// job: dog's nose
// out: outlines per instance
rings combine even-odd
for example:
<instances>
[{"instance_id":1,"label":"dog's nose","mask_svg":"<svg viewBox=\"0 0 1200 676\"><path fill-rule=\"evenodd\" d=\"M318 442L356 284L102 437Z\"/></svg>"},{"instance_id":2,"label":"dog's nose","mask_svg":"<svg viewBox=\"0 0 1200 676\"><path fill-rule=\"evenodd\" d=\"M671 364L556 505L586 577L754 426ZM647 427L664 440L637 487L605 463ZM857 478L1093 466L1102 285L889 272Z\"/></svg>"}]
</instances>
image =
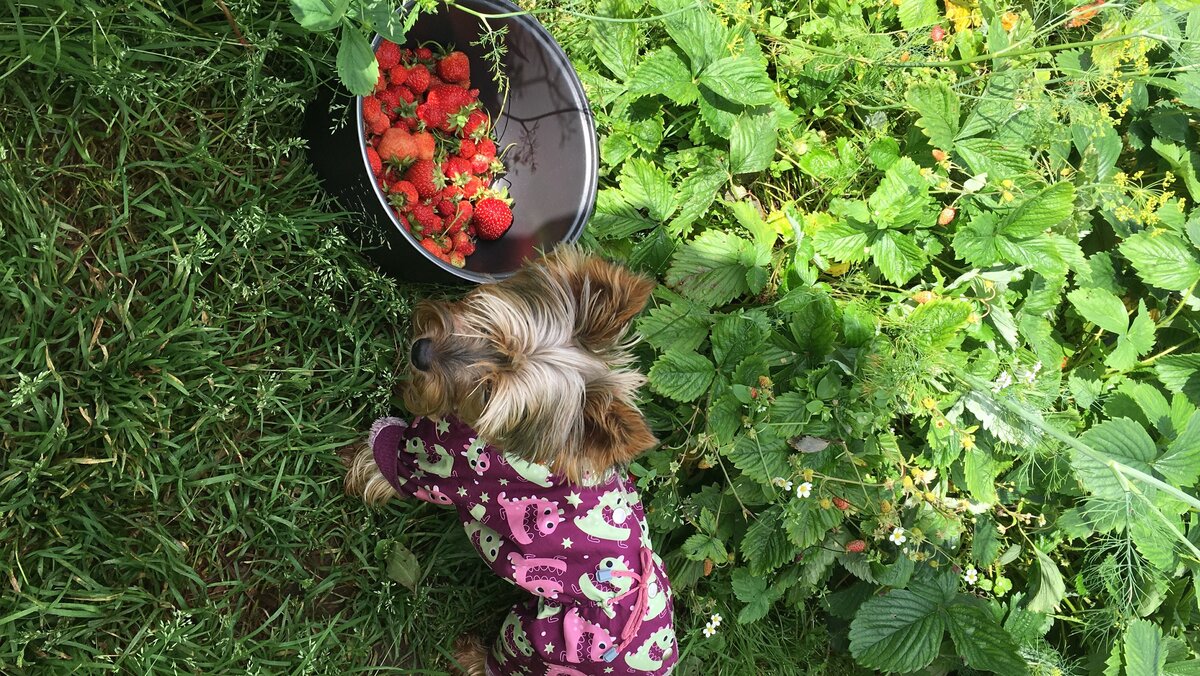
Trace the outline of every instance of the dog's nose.
<instances>
[{"instance_id":1,"label":"dog's nose","mask_svg":"<svg viewBox=\"0 0 1200 676\"><path fill-rule=\"evenodd\" d=\"M414 367L422 371L428 371L432 363L432 341L426 338L422 338L414 342L411 349L411 361Z\"/></svg>"}]
</instances>

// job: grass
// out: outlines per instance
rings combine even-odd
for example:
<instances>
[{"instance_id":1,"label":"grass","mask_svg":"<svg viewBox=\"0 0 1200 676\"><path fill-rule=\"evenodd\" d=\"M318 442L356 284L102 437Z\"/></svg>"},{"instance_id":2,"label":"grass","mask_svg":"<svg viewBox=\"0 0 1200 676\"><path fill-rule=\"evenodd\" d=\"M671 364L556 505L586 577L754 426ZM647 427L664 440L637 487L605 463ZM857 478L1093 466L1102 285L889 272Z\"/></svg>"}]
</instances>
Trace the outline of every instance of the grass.
<instances>
[{"instance_id":1,"label":"grass","mask_svg":"<svg viewBox=\"0 0 1200 676\"><path fill-rule=\"evenodd\" d=\"M421 289L401 286L375 272L342 233L350 218L319 191L296 136L304 104L332 73L333 41L300 31L282 3L230 2L243 45L217 3L76 2L7 4L0 14L0 375L0 585L0 673L175 673L445 673L450 645L461 632L494 633L514 593L481 565L458 526L438 510L404 503L373 512L342 495L339 452L359 440L372 419L393 409L408 310ZM816 632L798 649L787 625L771 620L728 635L731 653L721 665L690 666L684 673L757 673L765 662L788 674L785 660L825 650ZM416 593L397 585L385 572L393 542L416 551L425 573Z\"/></svg>"}]
</instances>

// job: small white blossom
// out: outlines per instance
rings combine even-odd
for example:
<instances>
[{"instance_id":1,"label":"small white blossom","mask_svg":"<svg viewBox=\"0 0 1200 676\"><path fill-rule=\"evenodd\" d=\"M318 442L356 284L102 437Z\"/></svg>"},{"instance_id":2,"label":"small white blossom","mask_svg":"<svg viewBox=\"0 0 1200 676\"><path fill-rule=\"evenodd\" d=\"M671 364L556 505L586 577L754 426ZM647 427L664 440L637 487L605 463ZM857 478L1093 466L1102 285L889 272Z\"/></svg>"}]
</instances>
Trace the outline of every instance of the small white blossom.
<instances>
[{"instance_id":1,"label":"small white blossom","mask_svg":"<svg viewBox=\"0 0 1200 676\"><path fill-rule=\"evenodd\" d=\"M791 480L780 477L775 477L771 482L776 486L782 488L782 490L789 492L793 489L793 483Z\"/></svg>"},{"instance_id":2,"label":"small white blossom","mask_svg":"<svg viewBox=\"0 0 1200 676\"><path fill-rule=\"evenodd\" d=\"M937 473L935 469L927 469L922 472L920 479L922 484L930 484L935 481L937 477Z\"/></svg>"},{"instance_id":3,"label":"small white blossom","mask_svg":"<svg viewBox=\"0 0 1200 676\"><path fill-rule=\"evenodd\" d=\"M798 498L808 498L811 494L812 488L812 484L809 482L803 482L798 486L796 490L796 494Z\"/></svg>"},{"instance_id":4,"label":"small white blossom","mask_svg":"<svg viewBox=\"0 0 1200 676\"><path fill-rule=\"evenodd\" d=\"M720 626L723 620L722 615L715 613L711 617L709 623L711 625L715 628Z\"/></svg>"},{"instance_id":5,"label":"small white blossom","mask_svg":"<svg viewBox=\"0 0 1200 676\"><path fill-rule=\"evenodd\" d=\"M1012 375L1008 372L1004 371L995 380L992 388L993 392L997 392L1012 385L1013 381Z\"/></svg>"},{"instance_id":6,"label":"small white blossom","mask_svg":"<svg viewBox=\"0 0 1200 676\"><path fill-rule=\"evenodd\" d=\"M904 544L907 540L904 529L896 527L889 537L889 540L894 544L899 545Z\"/></svg>"},{"instance_id":7,"label":"small white blossom","mask_svg":"<svg viewBox=\"0 0 1200 676\"><path fill-rule=\"evenodd\" d=\"M977 570L973 567L966 570L963 576L965 582L970 585L974 585L978 580L978 574Z\"/></svg>"},{"instance_id":8,"label":"small white blossom","mask_svg":"<svg viewBox=\"0 0 1200 676\"><path fill-rule=\"evenodd\" d=\"M973 515L978 515L991 511L991 505L984 503L977 503L969 502L967 508Z\"/></svg>"},{"instance_id":9,"label":"small white blossom","mask_svg":"<svg viewBox=\"0 0 1200 676\"><path fill-rule=\"evenodd\" d=\"M709 638L716 634L716 627L711 623L707 623L703 631L704 637Z\"/></svg>"}]
</instances>

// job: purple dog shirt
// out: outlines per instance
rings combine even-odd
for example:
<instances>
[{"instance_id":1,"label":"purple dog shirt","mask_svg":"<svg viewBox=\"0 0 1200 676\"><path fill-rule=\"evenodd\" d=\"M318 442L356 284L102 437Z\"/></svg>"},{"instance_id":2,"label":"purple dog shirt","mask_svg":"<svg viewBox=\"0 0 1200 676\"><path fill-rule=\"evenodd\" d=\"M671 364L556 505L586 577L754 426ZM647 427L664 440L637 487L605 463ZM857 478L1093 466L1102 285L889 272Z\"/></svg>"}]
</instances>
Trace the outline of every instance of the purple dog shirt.
<instances>
[{"instance_id":1,"label":"purple dog shirt","mask_svg":"<svg viewBox=\"0 0 1200 676\"><path fill-rule=\"evenodd\" d=\"M496 574L529 591L535 598L513 607L488 660L489 674L523 674L528 676L619 675L668 674L678 658L671 594L662 560L652 552L641 502L633 487L616 472L585 485L568 484L552 474L548 468L499 451L477 437L471 428L455 418L440 420L417 418L411 426L398 419L388 417L374 423L369 441L381 472L400 494L436 504L456 507L471 542Z\"/></svg>"}]
</instances>

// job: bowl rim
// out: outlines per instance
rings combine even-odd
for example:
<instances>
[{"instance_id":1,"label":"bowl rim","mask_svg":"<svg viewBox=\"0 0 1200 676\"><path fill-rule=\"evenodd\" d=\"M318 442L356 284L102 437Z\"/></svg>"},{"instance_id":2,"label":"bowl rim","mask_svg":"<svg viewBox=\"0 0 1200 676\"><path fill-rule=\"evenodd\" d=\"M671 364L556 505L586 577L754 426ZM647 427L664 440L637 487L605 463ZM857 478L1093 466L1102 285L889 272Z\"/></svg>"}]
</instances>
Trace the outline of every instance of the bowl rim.
<instances>
[{"instance_id":1,"label":"bowl rim","mask_svg":"<svg viewBox=\"0 0 1200 676\"><path fill-rule=\"evenodd\" d=\"M590 169L587 173L576 221L572 223L565 236L555 244L576 242L580 237L594 212L599 182L599 146L593 113L581 80L565 52L545 27L531 14L527 12L506 18L525 24L528 31L554 59L558 65L566 67L571 98L583 113L585 138L583 154L590 159ZM419 240L402 226L378 183L374 178L367 155L366 127L362 112L363 95L354 96L358 145L362 169L367 175L375 197L383 208L392 227L428 262L460 280L475 283L493 283L511 277L517 270L495 273L482 273L455 267L434 256L421 245ZM508 0L456 0L480 10L495 13L526 12ZM376 51L384 37L377 32L371 40L372 52ZM410 1L403 4L398 13L407 13L416 3ZM449 12L462 11L453 5L446 5Z\"/></svg>"}]
</instances>

